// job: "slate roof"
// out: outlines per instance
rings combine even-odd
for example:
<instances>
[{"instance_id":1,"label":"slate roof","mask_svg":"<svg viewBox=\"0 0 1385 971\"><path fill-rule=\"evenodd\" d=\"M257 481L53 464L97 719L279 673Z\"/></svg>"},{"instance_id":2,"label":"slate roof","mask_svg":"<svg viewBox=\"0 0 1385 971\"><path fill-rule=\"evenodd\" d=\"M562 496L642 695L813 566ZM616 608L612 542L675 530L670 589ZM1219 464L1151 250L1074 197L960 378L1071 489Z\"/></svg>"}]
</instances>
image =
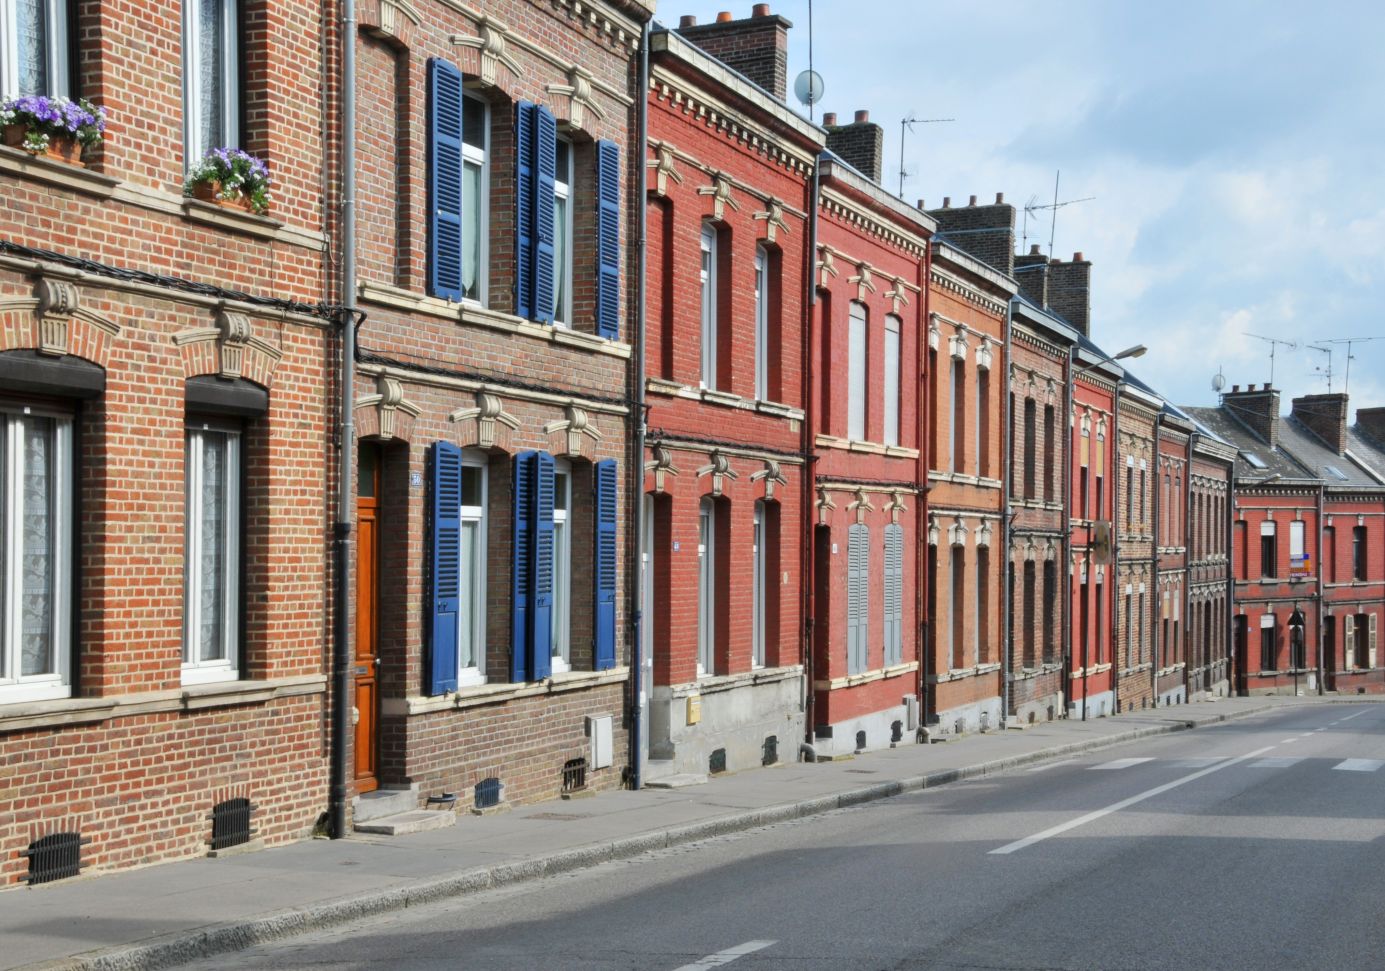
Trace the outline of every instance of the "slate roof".
<instances>
[{"instance_id":1,"label":"slate roof","mask_svg":"<svg viewBox=\"0 0 1385 971\"><path fill-rule=\"evenodd\" d=\"M1338 455L1303 424L1291 416L1283 416L1280 420L1278 435L1281 449L1287 451L1301 464L1311 470L1314 476L1323 480L1328 487L1348 487L1352 486L1379 487L1382 483L1347 457Z\"/></svg>"},{"instance_id":2,"label":"slate roof","mask_svg":"<svg viewBox=\"0 0 1385 971\"><path fill-rule=\"evenodd\" d=\"M1208 429L1213 435L1237 449L1235 476L1239 481L1255 481L1276 474L1285 479L1310 479L1315 475L1282 449L1273 449L1225 409L1220 407L1186 407L1181 410L1196 423ZM1256 456L1265 467L1258 468L1246 458L1247 453Z\"/></svg>"}]
</instances>

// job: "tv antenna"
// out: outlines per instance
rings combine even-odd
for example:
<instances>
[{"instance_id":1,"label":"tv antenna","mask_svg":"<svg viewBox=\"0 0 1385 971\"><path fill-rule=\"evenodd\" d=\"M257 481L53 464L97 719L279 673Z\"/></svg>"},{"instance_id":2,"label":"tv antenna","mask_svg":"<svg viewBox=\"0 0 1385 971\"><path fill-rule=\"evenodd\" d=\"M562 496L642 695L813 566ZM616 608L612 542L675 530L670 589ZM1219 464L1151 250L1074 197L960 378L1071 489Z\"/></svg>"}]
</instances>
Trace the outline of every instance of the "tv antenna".
<instances>
[{"instance_id":1,"label":"tv antenna","mask_svg":"<svg viewBox=\"0 0 1385 971\"><path fill-rule=\"evenodd\" d=\"M1242 332L1247 336L1266 342L1270 345L1270 370L1269 387L1273 388L1274 374L1274 365L1277 347L1283 346L1290 350L1296 350L1298 346L1297 342L1273 338L1247 332Z\"/></svg>"},{"instance_id":2,"label":"tv antenna","mask_svg":"<svg viewBox=\"0 0 1385 971\"><path fill-rule=\"evenodd\" d=\"M1327 383L1327 393L1331 395L1332 389L1332 378L1333 374L1332 365L1332 348L1329 346L1323 346L1319 344L1307 344L1307 349L1313 350L1325 354L1327 358L1327 363L1325 366L1321 365L1315 365L1314 370L1324 377Z\"/></svg>"},{"instance_id":3,"label":"tv antenna","mask_svg":"<svg viewBox=\"0 0 1385 971\"><path fill-rule=\"evenodd\" d=\"M913 132L913 126L917 124L945 123L955 121L955 118L940 118L922 119L915 117L912 112L906 117L901 120L901 141L900 145L899 194L900 198L904 200L904 183L907 176L905 165L905 132Z\"/></svg>"},{"instance_id":4,"label":"tv antenna","mask_svg":"<svg viewBox=\"0 0 1385 971\"><path fill-rule=\"evenodd\" d=\"M1211 378L1211 386L1213 391L1219 393L1224 389L1226 383L1226 379L1221 367L1219 365L1219 371Z\"/></svg>"},{"instance_id":5,"label":"tv antenna","mask_svg":"<svg viewBox=\"0 0 1385 971\"><path fill-rule=\"evenodd\" d=\"M1031 214L1044 210L1050 211L1051 217L1049 252L1050 260L1053 254L1057 210L1073 204L1094 200L1097 197L1084 197L1059 202L1058 193L1060 169L1055 175L1054 201L1049 204L1037 204L1038 195L1031 196L1029 201L1024 208L1024 216L1022 232L1022 243L1021 252L1028 252L1027 233L1028 220Z\"/></svg>"},{"instance_id":6,"label":"tv antenna","mask_svg":"<svg viewBox=\"0 0 1385 971\"><path fill-rule=\"evenodd\" d=\"M1362 337L1342 339L1325 339L1320 343L1329 344L1346 344L1346 364L1343 385L1343 393L1347 391L1349 387L1350 365L1354 357L1352 350L1354 344L1367 342L1382 339L1373 335L1370 337Z\"/></svg>"}]
</instances>

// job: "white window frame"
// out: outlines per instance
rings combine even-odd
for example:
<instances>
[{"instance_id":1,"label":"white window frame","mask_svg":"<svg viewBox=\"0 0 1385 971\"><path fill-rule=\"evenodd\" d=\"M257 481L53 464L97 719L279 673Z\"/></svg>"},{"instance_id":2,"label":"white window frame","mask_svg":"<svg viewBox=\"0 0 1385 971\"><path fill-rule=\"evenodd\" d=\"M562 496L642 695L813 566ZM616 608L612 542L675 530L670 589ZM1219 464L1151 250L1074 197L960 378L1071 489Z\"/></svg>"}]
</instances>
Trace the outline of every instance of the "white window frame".
<instances>
[{"instance_id":1,"label":"white window frame","mask_svg":"<svg viewBox=\"0 0 1385 971\"><path fill-rule=\"evenodd\" d=\"M69 60L69 32L67 0L41 0L48 34L43 39L49 90L21 93L19 86L19 38L17 0L0 0L0 97L17 97L23 94L35 94L52 96L69 96L70 69Z\"/></svg>"},{"instance_id":2,"label":"white window frame","mask_svg":"<svg viewBox=\"0 0 1385 971\"><path fill-rule=\"evenodd\" d=\"M476 231L479 235L477 245L476 296L467 296L464 289L462 302L477 306L486 306L488 302L490 181L491 108L489 102L463 91L463 114L462 157L464 182L467 168L479 169L480 175L479 181ZM482 111L483 144L479 148L467 142L465 119L471 111ZM466 241L470 217L464 209L462 216L462 251L464 261L467 250ZM466 268L463 264L462 273L465 278Z\"/></svg>"},{"instance_id":3,"label":"white window frame","mask_svg":"<svg viewBox=\"0 0 1385 971\"><path fill-rule=\"evenodd\" d=\"M239 0L219 0L221 25L227 47L221 60L222 110L225 128L222 144L201 144L205 120L201 117L198 87L201 75L201 51L197 39L202 27L196 0L183 0L183 70L184 74L185 168L189 169L211 149L219 147L240 147L239 112L240 95L239 82L240 57L239 52Z\"/></svg>"},{"instance_id":4,"label":"white window frame","mask_svg":"<svg viewBox=\"0 0 1385 971\"><path fill-rule=\"evenodd\" d=\"M766 584L765 569L766 561L765 500L757 500L754 505L752 541L753 581L752 625L752 651L751 668L762 668L765 664L765 630Z\"/></svg>"},{"instance_id":5,"label":"white window frame","mask_svg":"<svg viewBox=\"0 0 1385 971\"><path fill-rule=\"evenodd\" d=\"M754 295L755 307L755 398L761 401L769 400L768 388L769 376L769 281L768 274L770 261L765 246L757 246L754 261L755 283Z\"/></svg>"},{"instance_id":6,"label":"white window frame","mask_svg":"<svg viewBox=\"0 0 1385 971\"><path fill-rule=\"evenodd\" d=\"M849 308L848 341L848 395L847 438L854 441L867 441L867 401L869 337L868 317L865 305L858 301L851 301Z\"/></svg>"},{"instance_id":7,"label":"white window frame","mask_svg":"<svg viewBox=\"0 0 1385 971\"><path fill-rule=\"evenodd\" d=\"M551 669L555 674L571 671L571 547L572 473L570 461L555 458L554 467L553 553L552 559L553 575L552 582L553 600L551 618ZM558 509L560 494L565 508Z\"/></svg>"},{"instance_id":8,"label":"white window frame","mask_svg":"<svg viewBox=\"0 0 1385 971\"><path fill-rule=\"evenodd\" d=\"M715 389L717 385L717 250L718 241L716 227L705 223L701 228L700 247L701 264L700 270L701 304L701 371L700 386L704 389Z\"/></svg>"},{"instance_id":9,"label":"white window frame","mask_svg":"<svg viewBox=\"0 0 1385 971\"><path fill-rule=\"evenodd\" d=\"M897 315L887 314L884 319L884 330L883 349L884 353L883 408L883 424L882 440L884 445L897 447L900 443L902 321Z\"/></svg>"},{"instance_id":10,"label":"white window frame","mask_svg":"<svg viewBox=\"0 0 1385 971\"><path fill-rule=\"evenodd\" d=\"M185 436L184 609L182 660L182 684L196 684L234 680L239 677L239 619L241 612L239 600L242 542L240 526L241 432L237 426L206 420L192 420L187 423ZM202 538L198 525L202 517L202 460L205 442L212 435L223 437L226 443L224 528L225 544L221 567L224 578L221 591L223 617L221 634L225 657L208 660L199 659L194 639L201 626L201 614L199 574L201 566Z\"/></svg>"},{"instance_id":11,"label":"white window frame","mask_svg":"<svg viewBox=\"0 0 1385 971\"><path fill-rule=\"evenodd\" d=\"M485 454L466 448L462 452L463 477L467 468L479 469L481 476L480 505L459 505L459 529L464 531L467 523L477 523L472 563L459 558L459 600L470 598L472 627L473 661L472 665L463 665L460 653L460 617L458 627L457 662L459 687L485 684L487 589L489 478L489 463Z\"/></svg>"},{"instance_id":12,"label":"white window frame","mask_svg":"<svg viewBox=\"0 0 1385 971\"><path fill-rule=\"evenodd\" d=\"M716 509L714 500L704 497L699 504L698 578L698 655L697 672L699 677L709 675L715 670L715 589L716 585L715 544Z\"/></svg>"},{"instance_id":13,"label":"white window frame","mask_svg":"<svg viewBox=\"0 0 1385 971\"><path fill-rule=\"evenodd\" d=\"M28 406L0 411L0 421L5 424L0 462L0 582L3 586L0 596L4 605L21 603L23 591L22 539L23 533L23 420L27 418L49 418L54 422L51 443L52 468L53 578L51 614L52 670L38 674L22 676L23 611L6 609L0 613L0 702L48 700L70 696L71 607L73 504L73 434L71 417Z\"/></svg>"},{"instance_id":14,"label":"white window frame","mask_svg":"<svg viewBox=\"0 0 1385 971\"><path fill-rule=\"evenodd\" d=\"M555 222L559 206L562 202L566 215L566 220L561 230L555 225L555 241L561 236L562 260L555 260L554 298L555 302L553 320L556 327L571 328L573 268L573 220L572 193L575 147L570 139L561 136L557 138L558 145L567 147L567 163L564 170L562 166L555 172ZM560 158L562 153L554 153Z\"/></svg>"}]
</instances>

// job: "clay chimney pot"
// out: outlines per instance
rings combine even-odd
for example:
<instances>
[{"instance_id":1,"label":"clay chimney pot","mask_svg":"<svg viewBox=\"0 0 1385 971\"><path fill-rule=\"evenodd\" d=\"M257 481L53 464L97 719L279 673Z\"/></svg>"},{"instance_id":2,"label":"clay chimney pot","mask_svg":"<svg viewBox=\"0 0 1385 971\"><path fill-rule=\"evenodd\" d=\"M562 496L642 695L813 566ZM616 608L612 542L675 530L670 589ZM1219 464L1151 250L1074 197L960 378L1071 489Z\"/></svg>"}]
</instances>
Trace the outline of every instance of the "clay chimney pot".
<instances>
[{"instance_id":1,"label":"clay chimney pot","mask_svg":"<svg viewBox=\"0 0 1385 971\"><path fill-rule=\"evenodd\" d=\"M950 196L945 196L943 200L943 208L946 209L951 207L951 200Z\"/></svg>"},{"instance_id":2,"label":"clay chimney pot","mask_svg":"<svg viewBox=\"0 0 1385 971\"><path fill-rule=\"evenodd\" d=\"M727 11L722 11L717 14L716 21L718 23L725 23L732 22L734 18L731 12Z\"/></svg>"},{"instance_id":3,"label":"clay chimney pot","mask_svg":"<svg viewBox=\"0 0 1385 971\"><path fill-rule=\"evenodd\" d=\"M823 126L830 127L837 125L837 116L835 112L826 112L823 116Z\"/></svg>"},{"instance_id":4,"label":"clay chimney pot","mask_svg":"<svg viewBox=\"0 0 1385 971\"><path fill-rule=\"evenodd\" d=\"M1074 263L1080 262L1084 262L1083 253L1080 251L1074 253L1073 260Z\"/></svg>"},{"instance_id":5,"label":"clay chimney pot","mask_svg":"<svg viewBox=\"0 0 1385 971\"><path fill-rule=\"evenodd\" d=\"M970 195L968 206L975 206L977 203L977 196L973 194L974 195Z\"/></svg>"},{"instance_id":6,"label":"clay chimney pot","mask_svg":"<svg viewBox=\"0 0 1385 971\"><path fill-rule=\"evenodd\" d=\"M1029 255L1041 255L1041 251L1040 244L1031 244Z\"/></svg>"},{"instance_id":7,"label":"clay chimney pot","mask_svg":"<svg viewBox=\"0 0 1385 971\"><path fill-rule=\"evenodd\" d=\"M752 16L757 18L770 16L770 5L767 3L756 3L752 9Z\"/></svg>"},{"instance_id":8,"label":"clay chimney pot","mask_svg":"<svg viewBox=\"0 0 1385 971\"><path fill-rule=\"evenodd\" d=\"M869 122L869 114L868 110L857 110L854 117L855 123L860 124Z\"/></svg>"},{"instance_id":9,"label":"clay chimney pot","mask_svg":"<svg viewBox=\"0 0 1385 971\"><path fill-rule=\"evenodd\" d=\"M696 15L682 15L680 18L680 28L693 27L697 25L697 19Z\"/></svg>"},{"instance_id":10,"label":"clay chimney pot","mask_svg":"<svg viewBox=\"0 0 1385 971\"><path fill-rule=\"evenodd\" d=\"M1004 203L1004 192L997 192L996 195L995 204L999 205Z\"/></svg>"}]
</instances>

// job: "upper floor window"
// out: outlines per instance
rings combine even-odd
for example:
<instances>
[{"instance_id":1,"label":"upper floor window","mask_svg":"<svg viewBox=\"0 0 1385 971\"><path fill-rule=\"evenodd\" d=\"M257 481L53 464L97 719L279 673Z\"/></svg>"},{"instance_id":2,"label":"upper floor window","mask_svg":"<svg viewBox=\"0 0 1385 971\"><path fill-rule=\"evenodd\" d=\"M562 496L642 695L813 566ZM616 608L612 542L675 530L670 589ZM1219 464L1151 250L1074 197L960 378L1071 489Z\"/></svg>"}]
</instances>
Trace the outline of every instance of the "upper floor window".
<instances>
[{"instance_id":1,"label":"upper floor window","mask_svg":"<svg viewBox=\"0 0 1385 971\"><path fill-rule=\"evenodd\" d=\"M769 299L770 295L768 254L763 247L757 247L754 260L755 348L755 399L760 400L769 400Z\"/></svg>"},{"instance_id":2,"label":"upper floor window","mask_svg":"<svg viewBox=\"0 0 1385 971\"><path fill-rule=\"evenodd\" d=\"M965 413L965 383L964 360L954 357L951 366L951 384L950 445L951 451L949 469L953 472L960 473L964 471Z\"/></svg>"},{"instance_id":3,"label":"upper floor window","mask_svg":"<svg viewBox=\"0 0 1385 971\"><path fill-rule=\"evenodd\" d=\"M1033 501L1036 497L1036 487L1037 405L1034 398L1025 398L1023 413L1023 485L1022 494L1024 499Z\"/></svg>"},{"instance_id":4,"label":"upper floor window","mask_svg":"<svg viewBox=\"0 0 1385 971\"><path fill-rule=\"evenodd\" d=\"M463 97L462 145L461 295L463 299L486 303L486 285L489 193L489 152L490 106L478 98Z\"/></svg>"},{"instance_id":5,"label":"upper floor window","mask_svg":"<svg viewBox=\"0 0 1385 971\"><path fill-rule=\"evenodd\" d=\"M704 225L701 232L700 245L701 356L701 384L703 388L714 389L717 385L717 302L717 247L718 241L716 229L710 225Z\"/></svg>"},{"instance_id":6,"label":"upper floor window","mask_svg":"<svg viewBox=\"0 0 1385 971\"><path fill-rule=\"evenodd\" d=\"M34 95L65 96L69 94L69 45L67 0L0 0L0 97L16 97Z\"/></svg>"},{"instance_id":7,"label":"upper floor window","mask_svg":"<svg viewBox=\"0 0 1385 971\"><path fill-rule=\"evenodd\" d=\"M898 446L900 442L901 328L900 318L894 315L886 315L884 331L883 443L888 446Z\"/></svg>"},{"instance_id":8,"label":"upper floor window","mask_svg":"<svg viewBox=\"0 0 1385 971\"><path fill-rule=\"evenodd\" d=\"M1291 566L1301 571L1306 567L1305 522L1301 520L1290 521L1289 532L1290 560Z\"/></svg>"},{"instance_id":9,"label":"upper floor window","mask_svg":"<svg viewBox=\"0 0 1385 971\"><path fill-rule=\"evenodd\" d=\"M1364 581L1368 579L1367 562L1366 526L1354 526L1353 531L1353 579L1357 581Z\"/></svg>"},{"instance_id":10,"label":"upper floor window","mask_svg":"<svg viewBox=\"0 0 1385 971\"><path fill-rule=\"evenodd\" d=\"M848 359L848 439L863 441L867 438L866 402L868 383L867 317L865 305L852 301L849 312Z\"/></svg>"},{"instance_id":11,"label":"upper floor window","mask_svg":"<svg viewBox=\"0 0 1385 971\"><path fill-rule=\"evenodd\" d=\"M72 549L73 431L70 417L40 414L38 408L0 411L0 700L67 697L70 641Z\"/></svg>"},{"instance_id":12,"label":"upper floor window","mask_svg":"<svg viewBox=\"0 0 1385 971\"><path fill-rule=\"evenodd\" d=\"M1261 523L1261 577L1277 577L1277 540L1275 524L1273 520L1266 520Z\"/></svg>"},{"instance_id":13,"label":"upper floor window","mask_svg":"<svg viewBox=\"0 0 1385 971\"><path fill-rule=\"evenodd\" d=\"M570 326L573 270L572 219L571 201L573 178L573 148L571 142L560 137L556 142L556 157L554 191L553 322L559 326Z\"/></svg>"},{"instance_id":14,"label":"upper floor window","mask_svg":"<svg viewBox=\"0 0 1385 971\"><path fill-rule=\"evenodd\" d=\"M190 166L214 148L239 147L240 84L239 79L240 56L238 50L239 16L237 0L185 0L183 7L184 19L183 59L185 94L184 100L186 153L185 164Z\"/></svg>"},{"instance_id":15,"label":"upper floor window","mask_svg":"<svg viewBox=\"0 0 1385 971\"><path fill-rule=\"evenodd\" d=\"M1043 497L1045 502L1053 502L1055 489L1054 480L1056 465L1055 457L1056 441L1056 414L1054 406L1050 404L1045 406L1044 415L1044 464Z\"/></svg>"},{"instance_id":16,"label":"upper floor window","mask_svg":"<svg viewBox=\"0 0 1385 971\"><path fill-rule=\"evenodd\" d=\"M237 428L198 422L188 428L186 438L185 589L183 655L183 682L188 683L235 679L238 668L240 544L239 500L240 466L240 434Z\"/></svg>"}]
</instances>

